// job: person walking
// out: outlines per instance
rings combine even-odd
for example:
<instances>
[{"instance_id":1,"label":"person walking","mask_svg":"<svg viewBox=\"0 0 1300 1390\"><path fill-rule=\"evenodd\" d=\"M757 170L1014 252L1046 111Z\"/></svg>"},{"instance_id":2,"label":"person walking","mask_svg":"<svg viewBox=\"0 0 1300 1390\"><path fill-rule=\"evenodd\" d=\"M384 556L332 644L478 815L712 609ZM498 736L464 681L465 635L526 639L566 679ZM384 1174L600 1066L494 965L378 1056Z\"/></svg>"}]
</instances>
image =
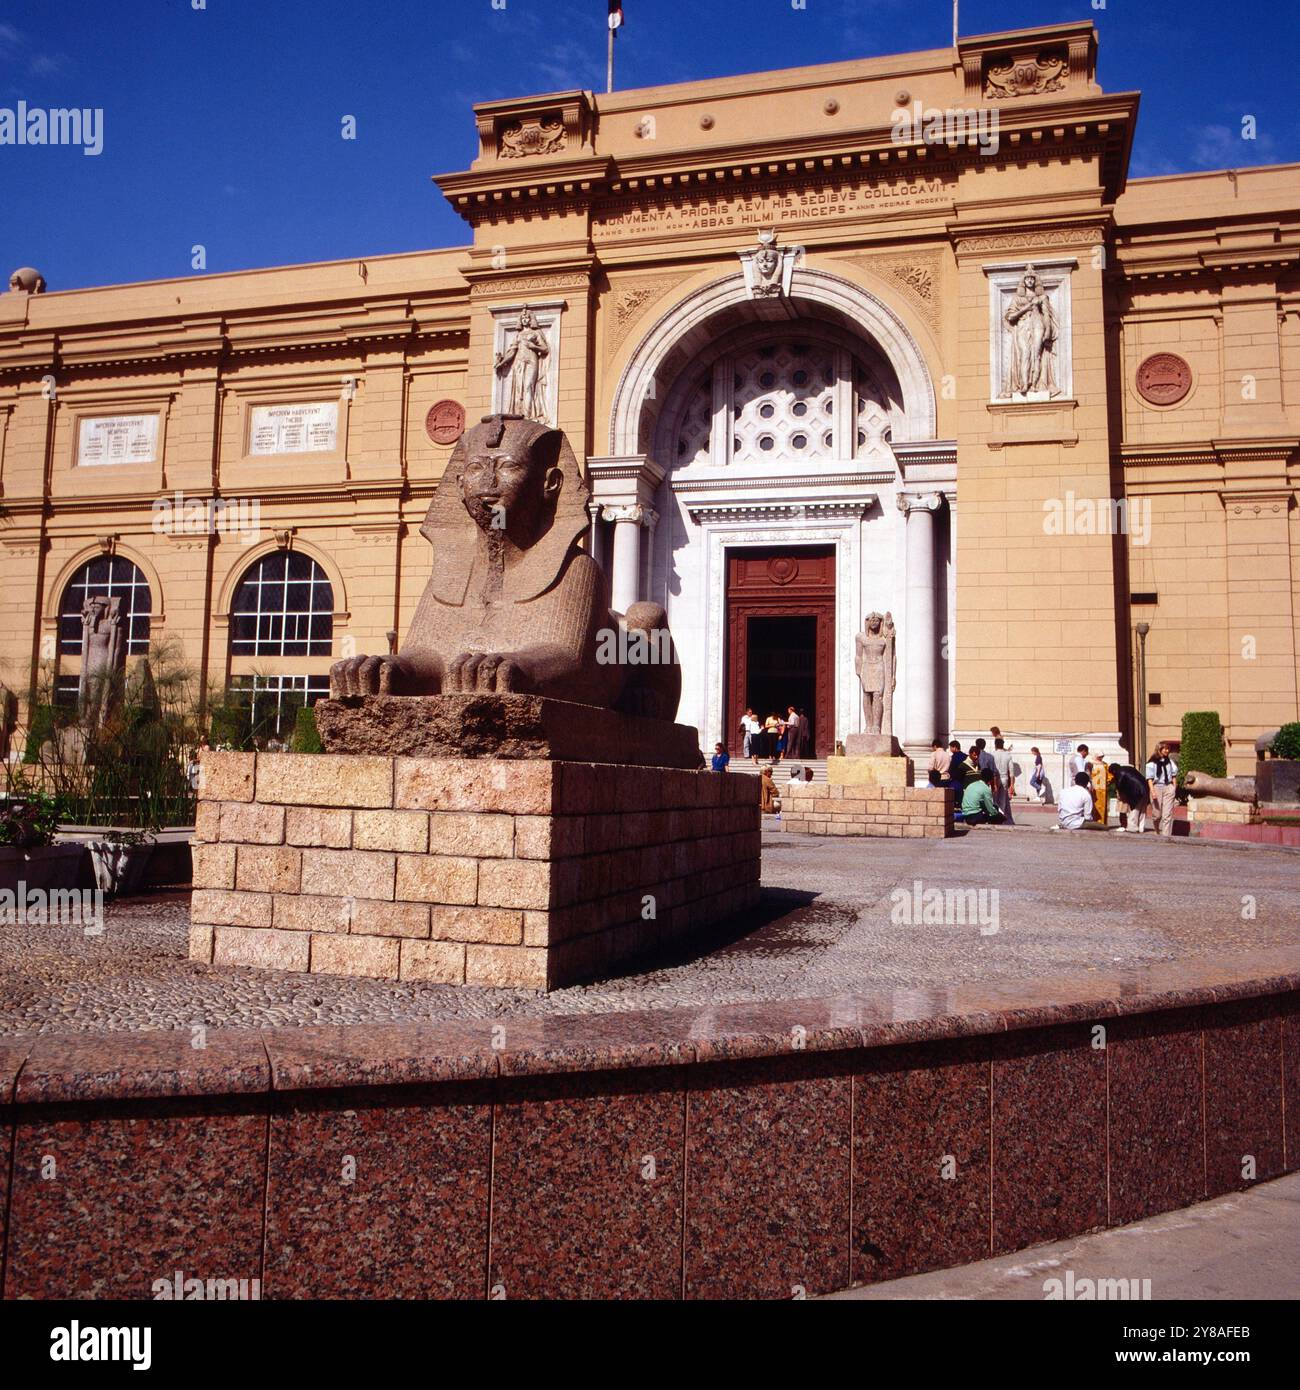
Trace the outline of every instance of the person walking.
<instances>
[{"instance_id":1,"label":"person walking","mask_svg":"<svg viewBox=\"0 0 1300 1390\"><path fill-rule=\"evenodd\" d=\"M1011 801L1014 784L1014 766L1010 751L1006 748L1004 738L996 736L994 750L991 756L995 768L994 791L994 801L1002 813L1004 824L1014 824Z\"/></svg>"},{"instance_id":2,"label":"person walking","mask_svg":"<svg viewBox=\"0 0 1300 1390\"><path fill-rule=\"evenodd\" d=\"M800 717L795 707L791 704L787 709L784 748L785 754L796 758L801 756L801 746L802 734Z\"/></svg>"},{"instance_id":3,"label":"person walking","mask_svg":"<svg viewBox=\"0 0 1300 1390\"><path fill-rule=\"evenodd\" d=\"M1029 785L1036 795L1040 805L1046 803L1046 782L1044 762L1038 746L1031 746L1031 753L1034 759L1033 768L1029 780Z\"/></svg>"},{"instance_id":4,"label":"person walking","mask_svg":"<svg viewBox=\"0 0 1300 1390\"><path fill-rule=\"evenodd\" d=\"M743 737L742 750L742 757L751 759L756 766L759 762L757 741L761 734L761 726L751 706L747 708L740 722L740 726Z\"/></svg>"},{"instance_id":5,"label":"person walking","mask_svg":"<svg viewBox=\"0 0 1300 1390\"><path fill-rule=\"evenodd\" d=\"M1178 775L1178 764L1171 755L1169 744L1162 741L1157 746L1153 758L1146 763L1145 771L1152 810L1153 830L1162 836L1169 837L1173 834L1176 780Z\"/></svg>"}]
</instances>

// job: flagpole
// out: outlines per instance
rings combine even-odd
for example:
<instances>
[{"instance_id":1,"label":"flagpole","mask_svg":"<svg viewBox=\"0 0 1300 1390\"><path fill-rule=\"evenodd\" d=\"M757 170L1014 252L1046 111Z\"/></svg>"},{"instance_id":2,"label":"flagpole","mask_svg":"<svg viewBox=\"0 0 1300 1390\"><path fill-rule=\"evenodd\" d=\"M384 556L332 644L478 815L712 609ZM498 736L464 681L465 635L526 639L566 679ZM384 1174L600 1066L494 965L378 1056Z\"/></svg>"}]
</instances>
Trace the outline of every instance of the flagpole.
<instances>
[{"instance_id":1,"label":"flagpole","mask_svg":"<svg viewBox=\"0 0 1300 1390\"><path fill-rule=\"evenodd\" d=\"M958 8L959 0L953 0L953 27L952 31L954 48L958 46Z\"/></svg>"},{"instance_id":2,"label":"flagpole","mask_svg":"<svg viewBox=\"0 0 1300 1390\"><path fill-rule=\"evenodd\" d=\"M608 31L607 78L607 93L612 93L614 81L614 50L616 29L611 26Z\"/></svg>"}]
</instances>

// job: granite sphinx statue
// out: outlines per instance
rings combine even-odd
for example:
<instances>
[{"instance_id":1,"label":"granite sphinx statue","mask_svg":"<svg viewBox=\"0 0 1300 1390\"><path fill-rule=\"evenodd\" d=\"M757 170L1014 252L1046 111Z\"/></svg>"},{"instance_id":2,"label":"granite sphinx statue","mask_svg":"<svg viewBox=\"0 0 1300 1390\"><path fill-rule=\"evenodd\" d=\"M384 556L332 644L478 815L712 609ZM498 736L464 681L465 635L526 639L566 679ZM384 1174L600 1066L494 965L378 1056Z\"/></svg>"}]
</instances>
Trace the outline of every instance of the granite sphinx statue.
<instances>
[{"instance_id":1,"label":"granite sphinx statue","mask_svg":"<svg viewBox=\"0 0 1300 1390\"><path fill-rule=\"evenodd\" d=\"M461 438L434 495L421 530L433 547L433 568L403 646L393 655L344 658L331 666L331 696L527 693L666 720L674 719L680 695L680 668L668 636L665 610L657 603L635 602L624 616L610 613L605 573L577 544L587 524L588 488L564 433L516 414L489 414ZM634 651L647 654L648 660L627 659ZM609 650L623 654L623 659L604 659Z\"/></svg>"}]
</instances>

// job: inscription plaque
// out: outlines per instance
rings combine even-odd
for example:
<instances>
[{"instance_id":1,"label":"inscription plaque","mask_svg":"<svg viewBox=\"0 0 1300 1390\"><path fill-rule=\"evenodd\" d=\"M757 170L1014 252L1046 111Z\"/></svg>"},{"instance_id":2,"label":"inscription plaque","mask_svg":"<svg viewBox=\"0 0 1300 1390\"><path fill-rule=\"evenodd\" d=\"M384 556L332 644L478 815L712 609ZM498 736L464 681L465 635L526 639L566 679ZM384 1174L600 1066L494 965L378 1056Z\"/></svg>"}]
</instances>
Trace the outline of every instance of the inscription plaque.
<instances>
[{"instance_id":1,"label":"inscription plaque","mask_svg":"<svg viewBox=\"0 0 1300 1390\"><path fill-rule=\"evenodd\" d=\"M254 456L325 452L334 452L337 446L338 404L334 401L258 406L251 410L248 453Z\"/></svg>"},{"instance_id":2,"label":"inscription plaque","mask_svg":"<svg viewBox=\"0 0 1300 1390\"><path fill-rule=\"evenodd\" d=\"M156 461L159 416L155 413L146 414L85 417L80 420L77 459L78 466L120 464L148 464Z\"/></svg>"}]
</instances>

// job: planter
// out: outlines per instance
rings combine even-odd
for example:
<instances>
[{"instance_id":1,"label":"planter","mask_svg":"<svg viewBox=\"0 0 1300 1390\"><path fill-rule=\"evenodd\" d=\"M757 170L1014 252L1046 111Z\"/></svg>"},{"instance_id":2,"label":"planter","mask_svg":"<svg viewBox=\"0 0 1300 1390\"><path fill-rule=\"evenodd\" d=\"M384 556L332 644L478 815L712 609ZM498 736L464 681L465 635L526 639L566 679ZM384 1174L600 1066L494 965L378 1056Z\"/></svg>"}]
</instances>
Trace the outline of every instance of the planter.
<instances>
[{"instance_id":1,"label":"planter","mask_svg":"<svg viewBox=\"0 0 1300 1390\"><path fill-rule=\"evenodd\" d=\"M89 841L85 847L89 852L96 886L108 896L128 895L138 891L154 848L152 844L123 845L107 841Z\"/></svg>"},{"instance_id":2,"label":"planter","mask_svg":"<svg viewBox=\"0 0 1300 1390\"><path fill-rule=\"evenodd\" d=\"M80 888L86 847L79 842L55 844L26 850L5 846L0 848L0 889L15 891L20 881L26 888L46 891Z\"/></svg>"},{"instance_id":3,"label":"planter","mask_svg":"<svg viewBox=\"0 0 1300 1390\"><path fill-rule=\"evenodd\" d=\"M1256 762L1256 796L1259 803L1285 803L1294 805L1300 802L1300 760L1271 758Z\"/></svg>"}]
</instances>

